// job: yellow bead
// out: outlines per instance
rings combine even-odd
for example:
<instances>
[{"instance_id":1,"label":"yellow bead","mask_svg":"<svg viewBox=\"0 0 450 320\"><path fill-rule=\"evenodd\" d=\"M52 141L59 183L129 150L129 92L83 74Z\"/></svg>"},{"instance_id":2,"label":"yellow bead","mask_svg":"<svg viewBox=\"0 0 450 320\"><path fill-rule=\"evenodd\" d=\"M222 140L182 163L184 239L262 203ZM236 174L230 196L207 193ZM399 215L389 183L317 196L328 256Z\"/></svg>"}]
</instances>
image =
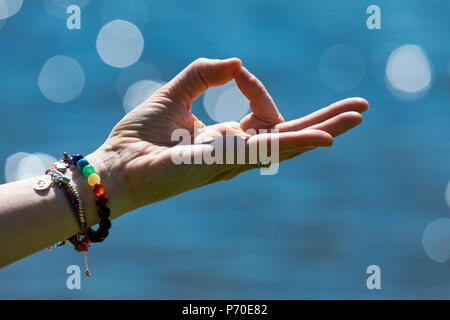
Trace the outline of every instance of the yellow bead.
<instances>
[{"instance_id":1,"label":"yellow bead","mask_svg":"<svg viewBox=\"0 0 450 320\"><path fill-rule=\"evenodd\" d=\"M90 186L93 186L99 183L100 183L101 180L99 175L95 173L91 173L93 174L90 174L88 178L88 182Z\"/></svg>"}]
</instances>

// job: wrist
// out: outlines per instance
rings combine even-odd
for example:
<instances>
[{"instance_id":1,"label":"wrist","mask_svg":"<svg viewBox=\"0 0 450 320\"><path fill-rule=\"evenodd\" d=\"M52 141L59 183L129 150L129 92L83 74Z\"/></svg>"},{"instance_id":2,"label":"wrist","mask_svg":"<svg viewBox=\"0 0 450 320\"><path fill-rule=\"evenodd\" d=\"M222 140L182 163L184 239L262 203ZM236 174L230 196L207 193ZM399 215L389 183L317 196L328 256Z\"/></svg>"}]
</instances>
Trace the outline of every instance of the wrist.
<instances>
[{"instance_id":1,"label":"wrist","mask_svg":"<svg viewBox=\"0 0 450 320\"><path fill-rule=\"evenodd\" d=\"M99 182L105 186L105 194L108 199L106 206L110 209L111 213L110 219L116 218L126 212L121 202L122 173L120 167L116 162L117 157L112 156L103 150L99 149L94 152L84 157L95 170L95 173L99 174L101 181ZM97 201L93 191L93 187L89 185L87 178L75 167L68 171L69 177L80 195L83 202L85 215L88 226L96 225L99 221Z\"/></svg>"}]
</instances>

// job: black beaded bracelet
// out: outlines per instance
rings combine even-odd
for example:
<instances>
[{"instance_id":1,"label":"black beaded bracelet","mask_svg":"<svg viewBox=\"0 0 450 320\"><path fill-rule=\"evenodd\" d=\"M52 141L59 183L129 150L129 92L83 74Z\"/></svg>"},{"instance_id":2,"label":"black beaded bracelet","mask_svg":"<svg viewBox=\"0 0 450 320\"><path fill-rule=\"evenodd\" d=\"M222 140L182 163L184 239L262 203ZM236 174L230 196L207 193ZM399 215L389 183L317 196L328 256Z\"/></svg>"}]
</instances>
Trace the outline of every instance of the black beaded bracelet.
<instances>
[{"instance_id":1,"label":"black beaded bracelet","mask_svg":"<svg viewBox=\"0 0 450 320\"><path fill-rule=\"evenodd\" d=\"M109 219L110 215L110 211L108 207L104 206L100 206L98 212L98 214L100 218L99 224L99 228L95 231L91 228L88 229L87 234L91 242L102 242L109 234L109 230L111 227L111 222Z\"/></svg>"}]
</instances>

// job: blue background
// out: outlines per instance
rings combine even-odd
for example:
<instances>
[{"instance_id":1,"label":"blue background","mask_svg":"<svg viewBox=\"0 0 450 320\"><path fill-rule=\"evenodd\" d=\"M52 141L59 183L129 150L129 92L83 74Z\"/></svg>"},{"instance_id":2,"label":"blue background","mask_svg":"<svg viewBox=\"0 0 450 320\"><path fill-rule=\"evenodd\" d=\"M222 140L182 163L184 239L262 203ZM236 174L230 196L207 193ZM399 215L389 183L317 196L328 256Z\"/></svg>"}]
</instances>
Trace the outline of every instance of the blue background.
<instances>
[{"instance_id":1,"label":"blue background","mask_svg":"<svg viewBox=\"0 0 450 320\"><path fill-rule=\"evenodd\" d=\"M235 56L241 58L245 66L263 81L286 119L293 119L343 98L354 96L366 97L371 107L361 126L337 139L333 147L314 151L282 164L276 176L262 176L256 171L248 172L233 180L204 187L138 210L114 221L111 234L104 244L93 247L89 254L89 263L94 275L89 279L82 277L82 290L67 290L65 270L69 264L83 265L83 257L68 246L38 253L0 270L0 299L16 298L213 299L273 299L450 298L450 264L440 264L428 258L422 246L422 233L429 222L441 217L450 217L450 209L444 200L444 191L450 179L450 76L450 2L445 0L374 1L180 1L147 1L147 22L132 21L118 11L116 18L127 19L140 27L146 44L140 60L158 68L162 80L168 81L189 63L199 57L224 58ZM99 15L104 1L92 0L82 11L82 30L67 30L65 18L50 15L41 1L25 0L21 10L6 21L0 33L0 168L4 168L7 157L17 152L43 152L59 158L61 151L90 153L102 143L116 122L123 118L122 96L117 93L116 82L121 70L107 65L99 57L95 45L98 32L103 25ZM425 50L433 68L433 83L427 94L415 100L401 100L390 92L384 80L386 62L392 49L407 43L417 44ZM36 81L46 59L59 54L75 58L85 70L86 84L80 96L64 105L51 102L42 95ZM322 82L318 70L321 55L328 48L339 43L348 44L358 49L366 60L367 70L359 86L345 92L333 91ZM382 289L370 291L366 286L366 267L372 264L380 265L382 273ZM371 4L380 5L382 13L382 30L368 30L366 8ZM201 99L193 105L193 112L207 124L215 123L206 114ZM5 183L4 171L0 169L0 182Z\"/></svg>"}]
</instances>

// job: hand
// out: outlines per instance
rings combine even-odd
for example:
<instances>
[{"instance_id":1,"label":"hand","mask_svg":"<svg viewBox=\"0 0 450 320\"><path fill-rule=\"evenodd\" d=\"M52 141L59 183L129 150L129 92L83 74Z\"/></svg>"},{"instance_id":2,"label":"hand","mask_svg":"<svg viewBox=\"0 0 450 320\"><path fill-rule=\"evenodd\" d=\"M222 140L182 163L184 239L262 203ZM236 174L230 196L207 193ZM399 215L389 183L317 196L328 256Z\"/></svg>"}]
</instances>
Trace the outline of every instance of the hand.
<instances>
[{"instance_id":1,"label":"hand","mask_svg":"<svg viewBox=\"0 0 450 320\"><path fill-rule=\"evenodd\" d=\"M201 58L191 64L143 103L130 112L116 125L103 145L88 157L91 163L101 168L104 183L108 192L114 218L137 208L210 183L232 178L244 171L255 168L255 164L217 164L213 165L201 164L174 164L170 155L176 148L196 154L203 151L212 145L203 142L222 138L229 133L245 139L246 147L261 142L263 138L278 138L280 161L286 160L318 147L332 145L333 138L358 125L362 120L361 113L368 109L368 102L361 98L345 99L299 119L285 122L268 92L259 80L243 67L239 59L215 60ZM229 122L206 126L194 116L191 110L192 102L209 88L222 85L233 79L250 103L251 112L239 122ZM185 129L192 133L195 127L197 134L189 145L175 147L178 141L172 141L172 133L177 129ZM258 134L248 135L249 128L258 131L264 129L277 129L279 133Z\"/></svg>"}]
</instances>

